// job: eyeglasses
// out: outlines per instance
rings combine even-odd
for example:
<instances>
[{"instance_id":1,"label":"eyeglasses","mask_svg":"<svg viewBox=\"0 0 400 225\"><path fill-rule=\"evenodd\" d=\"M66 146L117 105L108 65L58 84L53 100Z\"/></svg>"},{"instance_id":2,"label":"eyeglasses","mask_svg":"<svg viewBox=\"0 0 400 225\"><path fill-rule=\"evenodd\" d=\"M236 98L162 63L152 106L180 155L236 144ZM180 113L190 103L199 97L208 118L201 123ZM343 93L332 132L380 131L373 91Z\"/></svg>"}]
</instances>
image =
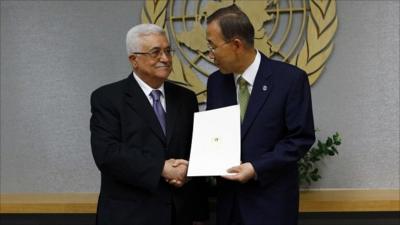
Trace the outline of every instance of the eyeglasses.
<instances>
[{"instance_id":1,"label":"eyeglasses","mask_svg":"<svg viewBox=\"0 0 400 225\"><path fill-rule=\"evenodd\" d=\"M216 49L223 46L224 45L229 43L233 40L228 40L230 41L227 41L218 46L213 47L210 43L207 43L207 46L210 52L214 54Z\"/></svg>"},{"instance_id":2,"label":"eyeglasses","mask_svg":"<svg viewBox=\"0 0 400 225\"><path fill-rule=\"evenodd\" d=\"M152 58L155 59L160 59L163 52L167 57L172 57L174 50L173 50L169 48L165 49L155 48L147 52L133 52L133 54L141 54L148 55Z\"/></svg>"}]
</instances>

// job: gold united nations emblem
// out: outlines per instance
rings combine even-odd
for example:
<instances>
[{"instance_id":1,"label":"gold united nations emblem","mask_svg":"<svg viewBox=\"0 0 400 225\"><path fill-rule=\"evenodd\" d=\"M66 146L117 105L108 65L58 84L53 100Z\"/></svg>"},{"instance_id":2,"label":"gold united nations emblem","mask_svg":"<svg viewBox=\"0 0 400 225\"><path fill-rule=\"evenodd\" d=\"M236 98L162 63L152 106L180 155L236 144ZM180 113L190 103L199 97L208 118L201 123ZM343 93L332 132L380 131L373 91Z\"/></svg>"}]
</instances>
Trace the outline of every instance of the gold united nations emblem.
<instances>
[{"instance_id":1,"label":"gold united nations emblem","mask_svg":"<svg viewBox=\"0 0 400 225\"><path fill-rule=\"evenodd\" d=\"M146 0L141 13L142 23L154 23L164 28L168 34L171 43L178 53L173 56L173 71L168 79L194 91L197 95L199 102L204 102L206 98L206 80L209 74L216 70L206 53L208 51L205 30L207 16L218 9L235 3L247 14L255 29L255 47L269 57L290 63L297 66L307 72L310 84L314 83L320 76L333 49L333 38L337 30L338 20L336 14L336 0L223 0L219 1L193 0Z\"/></svg>"}]
</instances>

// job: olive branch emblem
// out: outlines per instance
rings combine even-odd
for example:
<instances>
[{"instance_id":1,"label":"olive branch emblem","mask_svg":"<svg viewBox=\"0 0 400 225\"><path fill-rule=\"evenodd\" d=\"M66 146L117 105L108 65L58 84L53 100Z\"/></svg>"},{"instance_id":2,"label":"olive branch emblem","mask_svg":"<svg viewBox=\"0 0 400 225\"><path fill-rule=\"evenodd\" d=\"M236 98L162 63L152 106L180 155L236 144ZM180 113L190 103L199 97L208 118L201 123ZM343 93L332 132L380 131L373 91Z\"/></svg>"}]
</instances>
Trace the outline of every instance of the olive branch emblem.
<instances>
[{"instance_id":1,"label":"olive branch emblem","mask_svg":"<svg viewBox=\"0 0 400 225\"><path fill-rule=\"evenodd\" d=\"M332 40L336 32L338 24L338 20L336 16L336 1L332 0L328 1L324 0L310 0L310 6L311 12L308 18L307 35L306 40L298 55L294 57L290 60L290 64L295 65L304 70L308 75L310 84L313 84L320 76L326 64L328 58L331 54L333 49L333 44Z\"/></svg>"},{"instance_id":2,"label":"olive branch emblem","mask_svg":"<svg viewBox=\"0 0 400 225\"><path fill-rule=\"evenodd\" d=\"M150 23L155 24L161 27L165 28L166 13L166 9L168 1L169 0L147 0L143 9L142 8L141 18L143 23Z\"/></svg>"},{"instance_id":3,"label":"olive branch emblem","mask_svg":"<svg viewBox=\"0 0 400 225\"><path fill-rule=\"evenodd\" d=\"M310 12L307 19L307 30L304 43L297 55L294 55L288 59L282 59L302 69L308 74L309 81L311 85L319 78L326 65L326 63L333 50L333 43L332 41L337 29L338 21L336 14L336 0L309 0L309 8ZM173 59L172 71L169 77L169 80L180 85L192 90L196 93L199 103L205 102L206 98L206 87L193 70L193 65L189 63L185 64L174 54ZM167 13L167 6L170 0L146 0L145 5L141 13L141 18L143 23L152 23L164 28L167 34L168 32L166 25ZM278 48L271 43L266 42L272 46L261 47L260 51L263 51L266 55L271 55L271 50L273 51ZM275 2L280 2L277 0L272 0Z\"/></svg>"}]
</instances>

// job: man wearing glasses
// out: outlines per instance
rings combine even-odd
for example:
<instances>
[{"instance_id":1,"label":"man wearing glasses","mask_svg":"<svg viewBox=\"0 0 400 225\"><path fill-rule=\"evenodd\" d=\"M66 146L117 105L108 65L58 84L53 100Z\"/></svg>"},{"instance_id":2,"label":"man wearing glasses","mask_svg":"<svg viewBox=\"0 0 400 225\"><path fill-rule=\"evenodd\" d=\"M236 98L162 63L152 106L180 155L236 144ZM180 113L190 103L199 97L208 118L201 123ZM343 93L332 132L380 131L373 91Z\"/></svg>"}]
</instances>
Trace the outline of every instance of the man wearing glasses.
<instances>
[{"instance_id":1,"label":"man wearing glasses","mask_svg":"<svg viewBox=\"0 0 400 225\"><path fill-rule=\"evenodd\" d=\"M219 69L209 76L207 87L207 110L239 104L241 115L241 164L227 170L233 175L224 176L218 180L218 185L216 215L218 225L262 225L297 225L299 195L297 162L307 151L315 141L310 89L306 73L298 68L285 63L269 59L254 48L254 29L249 19L235 4L228 7L219 9L207 18L207 39L210 50L209 55Z\"/></svg>"},{"instance_id":2,"label":"man wearing glasses","mask_svg":"<svg viewBox=\"0 0 400 225\"><path fill-rule=\"evenodd\" d=\"M198 111L196 96L193 92L166 81L171 71L173 53L163 29L153 24L142 24L131 28L127 34L126 43L129 60L132 65L133 71L126 79L101 87L93 92L91 96L91 106L92 116L90 122L92 153L97 166L101 173L101 186L97 212L97 224L109 224L116 225L120 224L161 225L188 225L196 221L207 220L208 213L205 189L200 181L195 179L187 181L186 176L191 139L194 112Z\"/></svg>"}]
</instances>

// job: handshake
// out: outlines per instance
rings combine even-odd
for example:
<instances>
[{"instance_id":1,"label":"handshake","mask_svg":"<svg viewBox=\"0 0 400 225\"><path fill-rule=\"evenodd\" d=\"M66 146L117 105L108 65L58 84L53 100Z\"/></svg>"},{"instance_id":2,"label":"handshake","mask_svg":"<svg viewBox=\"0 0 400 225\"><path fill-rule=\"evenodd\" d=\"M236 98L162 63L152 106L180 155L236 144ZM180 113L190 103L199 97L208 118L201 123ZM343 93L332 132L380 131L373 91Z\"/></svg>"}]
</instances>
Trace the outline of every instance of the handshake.
<instances>
[{"instance_id":1,"label":"handshake","mask_svg":"<svg viewBox=\"0 0 400 225\"><path fill-rule=\"evenodd\" d=\"M167 182L175 187L181 187L186 183L187 179L186 174L187 176L188 162L189 161L182 159L174 159L172 158L165 161L162 173L161 175L165 180Z\"/></svg>"}]
</instances>

